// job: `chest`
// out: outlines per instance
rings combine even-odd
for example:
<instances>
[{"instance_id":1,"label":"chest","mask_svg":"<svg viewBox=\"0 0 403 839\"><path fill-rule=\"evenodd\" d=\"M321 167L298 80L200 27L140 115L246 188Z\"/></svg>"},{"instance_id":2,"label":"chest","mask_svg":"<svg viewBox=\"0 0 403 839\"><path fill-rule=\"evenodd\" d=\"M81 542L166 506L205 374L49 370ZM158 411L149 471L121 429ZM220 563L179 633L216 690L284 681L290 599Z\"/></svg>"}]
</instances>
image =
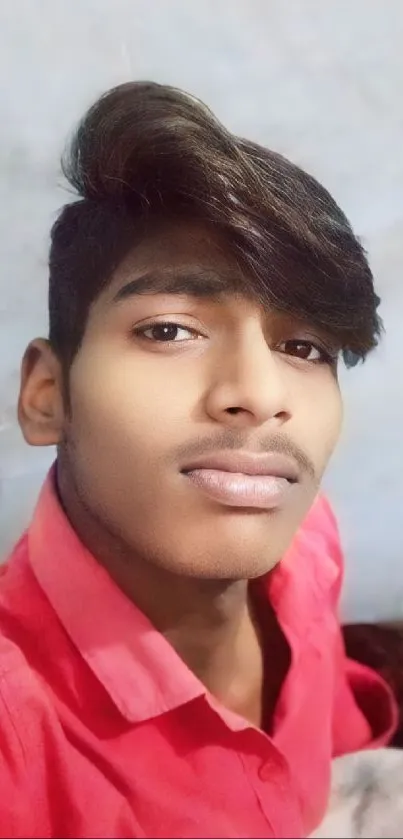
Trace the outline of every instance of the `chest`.
<instances>
[{"instance_id":1,"label":"chest","mask_svg":"<svg viewBox=\"0 0 403 839\"><path fill-rule=\"evenodd\" d=\"M53 811L52 835L79 836L232 837L271 837L302 836L315 826L323 813L328 793L331 749L330 698L333 677L328 650L331 638L323 632L320 645L307 639L302 649L290 659L290 649L282 664L269 692L275 707L270 735L246 727L235 730L201 697L158 718L127 727L118 737L108 737L106 731L101 741L90 729L77 725L71 731L72 720L64 718L58 735L57 760L50 769L53 788L58 788L58 804ZM284 652L284 638L278 636L278 648Z\"/></svg>"}]
</instances>

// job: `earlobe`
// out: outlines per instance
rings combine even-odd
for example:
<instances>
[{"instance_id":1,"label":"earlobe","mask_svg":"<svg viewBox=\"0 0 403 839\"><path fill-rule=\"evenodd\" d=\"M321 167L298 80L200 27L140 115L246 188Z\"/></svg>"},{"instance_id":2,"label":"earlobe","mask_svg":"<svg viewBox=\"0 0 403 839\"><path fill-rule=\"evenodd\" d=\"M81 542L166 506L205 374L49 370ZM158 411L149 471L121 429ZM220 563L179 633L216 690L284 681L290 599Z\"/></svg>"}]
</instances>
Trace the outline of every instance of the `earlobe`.
<instances>
[{"instance_id":1,"label":"earlobe","mask_svg":"<svg viewBox=\"0 0 403 839\"><path fill-rule=\"evenodd\" d=\"M24 354L21 367L20 390L18 404L18 419L24 437L27 443L34 446L45 446L58 445L61 441L63 435L64 415L62 392L62 377L60 363L51 348L49 342L43 339L36 339L29 344Z\"/></svg>"}]
</instances>

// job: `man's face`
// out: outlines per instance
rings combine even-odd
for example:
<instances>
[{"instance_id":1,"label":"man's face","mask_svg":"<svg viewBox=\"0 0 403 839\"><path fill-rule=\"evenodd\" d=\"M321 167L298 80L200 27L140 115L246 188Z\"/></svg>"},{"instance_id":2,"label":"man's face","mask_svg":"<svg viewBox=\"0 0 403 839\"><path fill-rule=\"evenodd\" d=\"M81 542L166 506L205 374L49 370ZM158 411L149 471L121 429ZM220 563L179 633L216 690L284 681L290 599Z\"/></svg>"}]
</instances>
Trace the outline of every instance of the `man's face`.
<instances>
[{"instance_id":1,"label":"man's face","mask_svg":"<svg viewBox=\"0 0 403 839\"><path fill-rule=\"evenodd\" d=\"M315 328L284 315L266 311L254 300L232 290L217 296L207 293L209 285L239 279L241 270L234 256L209 232L197 226L181 227L151 236L136 247L91 308L83 342L70 370L70 415L64 419L64 467L81 501L102 525L132 552L172 572L203 578L244 579L267 573L280 559L317 493L319 481L338 437L341 418L341 403L334 364L322 360L320 348L326 338ZM237 505L227 486L208 485L211 473L186 474L186 466L223 452L230 455L275 453L281 464L287 455L298 481L268 479L274 495L266 504L266 495L252 487L262 479L251 478ZM135 293L126 286L146 276L148 286L183 283L183 291ZM189 282L207 286L207 292L199 296L184 292ZM248 505L248 491L254 497Z\"/></svg>"}]
</instances>

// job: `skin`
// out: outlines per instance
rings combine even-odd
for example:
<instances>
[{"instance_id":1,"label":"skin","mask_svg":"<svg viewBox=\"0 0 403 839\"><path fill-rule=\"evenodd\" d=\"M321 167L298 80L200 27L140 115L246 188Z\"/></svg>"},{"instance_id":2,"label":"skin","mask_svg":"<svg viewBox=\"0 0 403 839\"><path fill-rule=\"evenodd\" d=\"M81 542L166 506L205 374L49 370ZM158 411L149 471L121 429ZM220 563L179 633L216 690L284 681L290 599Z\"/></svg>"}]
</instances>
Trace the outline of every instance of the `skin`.
<instances>
[{"instance_id":1,"label":"skin","mask_svg":"<svg viewBox=\"0 0 403 839\"><path fill-rule=\"evenodd\" d=\"M256 725L262 724L262 678L272 685L273 705L288 664L288 650L274 617L268 611L264 628L257 618L249 582L270 571L279 562L315 497L321 478L339 435L342 411L335 364L322 361L316 346L324 337L317 328L266 309L238 288L245 278L236 259L223 242L202 226L181 224L146 236L129 254L90 309L83 341L69 372L69 408L64 404L61 367L48 342L38 339L28 346L22 365L19 421L28 444L58 446L58 490L62 505L78 535L126 594L143 610L215 696ZM266 511L228 507L206 498L180 471L191 457L225 449L287 452L299 461L300 479L281 509ZM213 283L229 280L234 286L218 295L173 293L124 294L115 299L124 286L149 272L161 277L195 274ZM262 631L276 652L277 667L264 675ZM161 322L180 324L170 344L161 340ZM302 352L296 341L312 342ZM145 336L137 331L149 327Z\"/></svg>"}]
</instances>

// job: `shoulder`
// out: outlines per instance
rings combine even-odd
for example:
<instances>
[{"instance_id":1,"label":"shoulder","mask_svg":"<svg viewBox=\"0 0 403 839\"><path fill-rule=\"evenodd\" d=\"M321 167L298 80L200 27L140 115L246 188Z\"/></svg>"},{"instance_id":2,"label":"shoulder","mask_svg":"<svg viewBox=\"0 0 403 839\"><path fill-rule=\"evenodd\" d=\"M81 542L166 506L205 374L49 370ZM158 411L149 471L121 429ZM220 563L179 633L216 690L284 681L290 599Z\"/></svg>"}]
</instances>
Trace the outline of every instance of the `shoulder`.
<instances>
[{"instance_id":1,"label":"shoulder","mask_svg":"<svg viewBox=\"0 0 403 839\"><path fill-rule=\"evenodd\" d=\"M43 800L46 787L45 767L46 735L46 720L48 716L44 693L39 681L29 666L22 651L8 638L0 635L0 787L1 791L0 804L0 834L12 837L29 836L36 837L48 835L45 815L38 803Z\"/></svg>"},{"instance_id":2,"label":"shoulder","mask_svg":"<svg viewBox=\"0 0 403 839\"><path fill-rule=\"evenodd\" d=\"M2 713L0 717L0 731L2 736L14 741L16 750L21 752L21 756L25 756L35 742L41 742L40 734L36 731L41 728L41 720L46 716L48 709L48 703L46 693L40 679L31 667L22 650L15 642L8 637L0 634L0 704L2 708Z\"/></svg>"},{"instance_id":3,"label":"shoulder","mask_svg":"<svg viewBox=\"0 0 403 839\"><path fill-rule=\"evenodd\" d=\"M34 664L38 659L44 639L49 637L52 630L49 607L32 573L28 560L27 539L26 534L19 542L8 560L0 569L0 738L9 740L9 754L15 757L19 749L21 757L43 748L43 731L51 709L44 681Z\"/></svg>"},{"instance_id":4,"label":"shoulder","mask_svg":"<svg viewBox=\"0 0 403 839\"><path fill-rule=\"evenodd\" d=\"M15 691L16 685L23 686L27 666L21 651L8 637L0 635L0 756L2 771L4 771L5 762L9 761L12 766L22 769L26 762L25 758L26 754L23 740L22 731L19 726L15 710L18 706L18 698L19 691Z\"/></svg>"}]
</instances>

